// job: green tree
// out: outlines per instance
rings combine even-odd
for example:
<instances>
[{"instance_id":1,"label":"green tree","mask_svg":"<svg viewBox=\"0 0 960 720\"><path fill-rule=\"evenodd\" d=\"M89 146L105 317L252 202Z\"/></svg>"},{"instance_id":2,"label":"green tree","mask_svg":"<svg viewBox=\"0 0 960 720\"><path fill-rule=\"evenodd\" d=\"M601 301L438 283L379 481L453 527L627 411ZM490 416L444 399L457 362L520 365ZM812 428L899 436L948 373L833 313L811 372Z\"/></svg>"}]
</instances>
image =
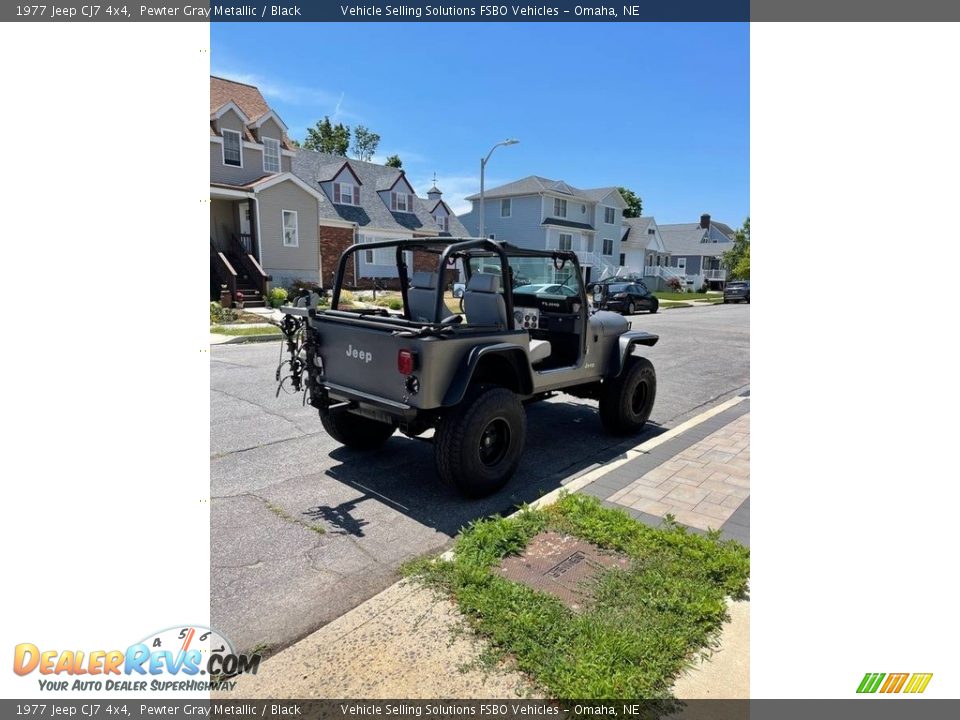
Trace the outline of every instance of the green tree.
<instances>
[{"instance_id":1,"label":"green tree","mask_svg":"<svg viewBox=\"0 0 960 720\"><path fill-rule=\"evenodd\" d=\"M626 202L628 207L623 212L624 217L631 218L640 217L642 214L642 199L632 191L624 187L619 187L618 189L621 195Z\"/></svg>"},{"instance_id":2,"label":"green tree","mask_svg":"<svg viewBox=\"0 0 960 720\"><path fill-rule=\"evenodd\" d=\"M750 276L750 219L748 216L741 227L735 233L733 247L722 255L724 266L730 269L732 279L740 279L749 280Z\"/></svg>"},{"instance_id":3,"label":"green tree","mask_svg":"<svg viewBox=\"0 0 960 720\"><path fill-rule=\"evenodd\" d=\"M402 168L402 161L398 155L396 154L389 156L386 160L385 165L389 167L398 168Z\"/></svg>"},{"instance_id":4,"label":"green tree","mask_svg":"<svg viewBox=\"0 0 960 720\"><path fill-rule=\"evenodd\" d=\"M304 148L330 154L345 156L349 147L351 131L349 127L339 123L334 126L326 115L323 120L318 122L314 128L308 128L307 136L303 144Z\"/></svg>"},{"instance_id":5,"label":"green tree","mask_svg":"<svg viewBox=\"0 0 960 720\"><path fill-rule=\"evenodd\" d=\"M300 141L291 138L289 141L292 146L296 148L301 148L302 146L300 142Z\"/></svg>"},{"instance_id":6,"label":"green tree","mask_svg":"<svg viewBox=\"0 0 960 720\"><path fill-rule=\"evenodd\" d=\"M353 147L356 158L362 161L369 161L376 152L380 139L380 135L370 130L364 126L358 125L353 131L354 139Z\"/></svg>"}]
</instances>

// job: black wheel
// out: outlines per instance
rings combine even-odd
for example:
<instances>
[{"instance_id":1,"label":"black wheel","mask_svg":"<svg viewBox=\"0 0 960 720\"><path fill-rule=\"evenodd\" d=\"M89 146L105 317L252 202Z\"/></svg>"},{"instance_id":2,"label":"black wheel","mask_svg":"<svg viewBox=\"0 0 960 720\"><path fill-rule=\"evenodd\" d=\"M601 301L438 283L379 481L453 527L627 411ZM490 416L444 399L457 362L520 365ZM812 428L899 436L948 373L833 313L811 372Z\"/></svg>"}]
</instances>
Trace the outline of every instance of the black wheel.
<instances>
[{"instance_id":1,"label":"black wheel","mask_svg":"<svg viewBox=\"0 0 960 720\"><path fill-rule=\"evenodd\" d=\"M441 480L468 497L477 498L492 494L504 486L516 470L524 448L526 431L526 417L524 409L515 393L505 388L493 386L480 386L468 394L464 401L442 420L437 430L434 441L436 467Z\"/></svg>"},{"instance_id":2,"label":"black wheel","mask_svg":"<svg viewBox=\"0 0 960 720\"><path fill-rule=\"evenodd\" d=\"M332 413L322 409L319 412L322 425L329 435L342 444L352 449L359 450L372 450L381 447L394 432L396 428L395 424L384 423L344 411Z\"/></svg>"},{"instance_id":3,"label":"black wheel","mask_svg":"<svg viewBox=\"0 0 960 720\"><path fill-rule=\"evenodd\" d=\"M630 301L627 306L626 313L627 315L631 315L635 314L636 308L634 302Z\"/></svg>"},{"instance_id":4,"label":"black wheel","mask_svg":"<svg viewBox=\"0 0 960 720\"><path fill-rule=\"evenodd\" d=\"M650 313L653 314L657 313L659 308L659 301L657 298L653 298L650 310Z\"/></svg>"},{"instance_id":5,"label":"black wheel","mask_svg":"<svg viewBox=\"0 0 960 720\"><path fill-rule=\"evenodd\" d=\"M599 406L600 419L605 429L612 434L623 435L635 434L643 429L651 413L656 398L656 375L652 364L645 358L637 356L629 356L627 365L618 377L605 380L601 387Z\"/></svg>"}]
</instances>

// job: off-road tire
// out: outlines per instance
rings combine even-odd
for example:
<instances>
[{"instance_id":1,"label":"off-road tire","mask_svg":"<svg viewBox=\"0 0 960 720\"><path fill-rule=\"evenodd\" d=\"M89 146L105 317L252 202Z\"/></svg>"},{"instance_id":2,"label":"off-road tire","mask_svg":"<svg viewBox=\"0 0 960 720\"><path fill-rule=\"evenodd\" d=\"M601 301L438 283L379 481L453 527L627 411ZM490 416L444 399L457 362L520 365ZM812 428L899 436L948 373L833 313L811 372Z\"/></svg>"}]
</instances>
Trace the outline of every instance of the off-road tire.
<instances>
[{"instance_id":1,"label":"off-road tire","mask_svg":"<svg viewBox=\"0 0 960 720\"><path fill-rule=\"evenodd\" d=\"M321 408L319 412L322 425L328 434L341 444L352 449L365 451L377 449L383 445L396 429L396 425L381 422L344 411L331 413Z\"/></svg>"},{"instance_id":2,"label":"off-road tire","mask_svg":"<svg viewBox=\"0 0 960 720\"><path fill-rule=\"evenodd\" d=\"M482 385L470 391L461 403L442 419L434 438L435 461L438 474L442 481L469 498L480 498L498 491L509 481L518 466L524 449L526 432L526 413L516 394L509 390L498 386ZM491 451L490 441L491 435L497 440Z\"/></svg>"},{"instance_id":3,"label":"off-road tire","mask_svg":"<svg viewBox=\"0 0 960 720\"><path fill-rule=\"evenodd\" d=\"M656 398L656 375L653 365L646 358L638 356L628 356L626 366L619 376L604 380L600 388L599 411L601 421L606 431L616 435L629 435L638 433L643 429L651 413Z\"/></svg>"}]
</instances>

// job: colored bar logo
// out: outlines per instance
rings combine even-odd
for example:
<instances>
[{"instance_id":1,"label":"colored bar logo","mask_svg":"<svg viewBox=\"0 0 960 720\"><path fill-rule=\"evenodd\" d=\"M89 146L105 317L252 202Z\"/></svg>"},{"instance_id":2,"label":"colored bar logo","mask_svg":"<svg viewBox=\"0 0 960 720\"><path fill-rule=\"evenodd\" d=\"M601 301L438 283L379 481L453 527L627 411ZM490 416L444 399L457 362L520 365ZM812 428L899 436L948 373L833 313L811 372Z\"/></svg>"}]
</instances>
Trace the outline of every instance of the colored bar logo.
<instances>
[{"instance_id":1,"label":"colored bar logo","mask_svg":"<svg viewBox=\"0 0 960 720\"><path fill-rule=\"evenodd\" d=\"M933 673L893 673L889 674L868 672L864 676L856 691L859 694L868 694L877 693L888 694L895 693L916 694L923 693L932 678Z\"/></svg>"}]
</instances>

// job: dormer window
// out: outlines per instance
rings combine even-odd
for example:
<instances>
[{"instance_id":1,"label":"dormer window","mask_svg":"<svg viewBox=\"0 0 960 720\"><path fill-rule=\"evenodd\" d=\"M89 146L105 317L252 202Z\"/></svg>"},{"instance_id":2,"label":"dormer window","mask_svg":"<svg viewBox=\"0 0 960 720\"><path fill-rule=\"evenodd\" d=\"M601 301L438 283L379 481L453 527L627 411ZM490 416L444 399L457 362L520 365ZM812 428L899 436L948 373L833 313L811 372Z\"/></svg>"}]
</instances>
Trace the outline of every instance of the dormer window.
<instances>
[{"instance_id":1,"label":"dormer window","mask_svg":"<svg viewBox=\"0 0 960 720\"><path fill-rule=\"evenodd\" d=\"M564 218L567 216L567 201L564 199L555 198L554 205L554 216Z\"/></svg>"},{"instance_id":2,"label":"dormer window","mask_svg":"<svg viewBox=\"0 0 960 720\"><path fill-rule=\"evenodd\" d=\"M655 230L654 228L648 228L648 235L654 235L656 231Z\"/></svg>"},{"instance_id":3,"label":"dormer window","mask_svg":"<svg viewBox=\"0 0 960 720\"><path fill-rule=\"evenodd\" d=\"M360 206L360 191L359 186L348 183L335 182L333 185L334 191L334 204L338 204Z\"/></svg>"},{"instance_id":4,"label":"dormer window","mask_svg":"<svg viewBox=\"0 0 960 720\"><path fill-rule=\"evenodd\" d=\"M280 155L280 144L279 140L271 138L263 138L264 149L263 162L263 168L265 172L274 173L279 173L281 170Z\"/></svg>"},{"instance_id":5,"label":"dormer window","mask_svg":"<svg viewBox=\"0 0 960 720\"><path fill-rule=\"evenodd\" d=\"M438 227L441 232L449 232L449 220L447 216L439 216L435 219L437 220Z\"/></svg>"},{"instance_id":6,"label":"dormer window","mask_svg":"<svg viewBox=\"0 0 960 720\"><path fill-rule=\"evenodd\" d=\"M240 132L224 129L222 132L223 164L229 166L242 167L242 145Z\"/></svg>"},{"instance_id":7,"label":"dormer window","mask_svg":"<svg viewBox=\"0 0 960 720\"><path fill-rule=\"evenodd\" d=\"M395 192L391 192L391 210L399 212L413 212L413 196L407 193Z\"/></svg>"},{"instance_id":8,"label":"dormer window","mask_svg":"<svg viewBox=\"0 0 960 720\"><path fill-rule=\"evenodd\" d=\"M615 224L616 218L616 208L604 206L604 220L605 224Z\"/></svg>"}]
</instances>

